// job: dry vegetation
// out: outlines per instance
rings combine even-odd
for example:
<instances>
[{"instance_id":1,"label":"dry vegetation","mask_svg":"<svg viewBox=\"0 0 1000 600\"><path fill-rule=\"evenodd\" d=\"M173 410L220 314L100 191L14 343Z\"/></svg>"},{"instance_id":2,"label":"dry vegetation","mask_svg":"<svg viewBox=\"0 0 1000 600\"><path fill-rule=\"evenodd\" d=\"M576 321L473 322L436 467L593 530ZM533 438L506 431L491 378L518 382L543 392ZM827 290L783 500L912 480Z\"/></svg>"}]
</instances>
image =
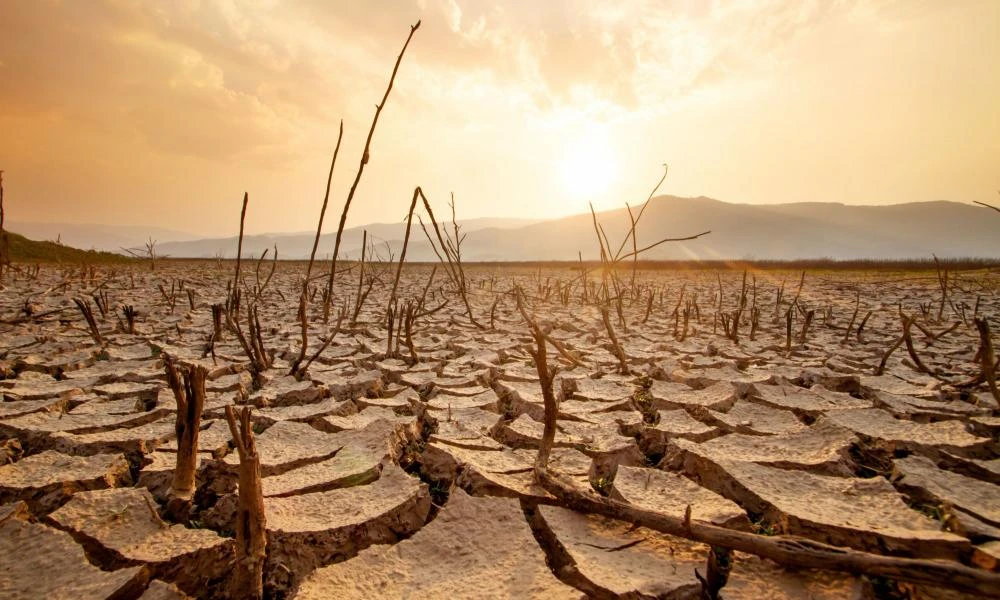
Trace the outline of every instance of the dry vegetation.
<instances>
[{"instance_id":1,"label":"dry vegetation","mask_svg":"<svg viewBox=\"0 0 1000 600\"><path fill-rule=\"evenodd\" d=\"M910 593L936 583L979 594L996 593L997 439L996 357L988 334L1000 309L1000 273L990 270L936 272L646 271L463 266L456 280L433 275L448 268L372 261L341 263L331 299L338 322L324 323L322 303L307 304L301 320L302 297L317 297L326 280L305 285L307 264L280 263L264 287L250 268L240 275L241 308L233 309L232 263L162 261L155 271L73 267L13 268L3 294L1 437L6 466L0 468L0 502L6 503L1 538L21 549L3 565L17 589L37 590L26 566L57 559L93 585L141 589L149 577L167 581L193 596L246 595L246 576L260 578L263 595L315 597L397 595L405 590L468 595L491 579L495 595L693 596L720 590L723 597L797 596L842 597L854 588ZM389 563L406 577L399 583L378 574ZM431 553L436 570L425 566L413 553ZM509 538L493 541L497 518ZM73 561L64 556L66 543L77 544ZM315 348L302 363L304 338Z\"/></svg>"},{"instance_id":2,"label":"dry vegetation","mask_svg":"<svg viewBox=\"0 0 1000 600\"><path fill-rule=\"evenodd\" d=\"M599 264L518 267L463 264L459 226L440 222L418 186L406 216L409 241L414 216L441 261L414 266L367 243L359 261L334 261L317 277L315 260L279 264L276 252L253 263L163 260L151 239L144 261L122 266L6 266L0 303L0 597L231 597L370 598L374 597L951 598L1000 597L999 395L992 333L1000 324L1000 272L992 268L962 269L947 263L926 271L729 269L643 270L635 235L641 210L616 248L594 215ZM389 79L340 220L340 232L366 163L376 124L393 84ZM329 198L329 182L317 225L317 241ZM239 241L250 202L244 194Z\"/></svg>"}]
</instances>

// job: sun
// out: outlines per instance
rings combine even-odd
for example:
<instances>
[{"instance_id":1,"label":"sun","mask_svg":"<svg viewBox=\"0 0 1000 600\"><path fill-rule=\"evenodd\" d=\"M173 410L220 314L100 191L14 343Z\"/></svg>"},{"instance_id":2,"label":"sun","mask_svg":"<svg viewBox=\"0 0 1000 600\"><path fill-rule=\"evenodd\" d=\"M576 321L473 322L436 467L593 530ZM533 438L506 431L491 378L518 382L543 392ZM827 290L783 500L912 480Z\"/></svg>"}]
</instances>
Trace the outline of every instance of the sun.
<instances>
[{"instance_id":1,"label":"sun","mask_svg":"<svg viewBox=\"0 0 1000 600\"><path fill-rule=\"evenodd\" d=\"M563 188L572 200L590 201L606 193L617 180L619 170L617 158L607 136L593 133L578 138L568 145L558 166L559 179Z\"/></svg>"}]
</instances>

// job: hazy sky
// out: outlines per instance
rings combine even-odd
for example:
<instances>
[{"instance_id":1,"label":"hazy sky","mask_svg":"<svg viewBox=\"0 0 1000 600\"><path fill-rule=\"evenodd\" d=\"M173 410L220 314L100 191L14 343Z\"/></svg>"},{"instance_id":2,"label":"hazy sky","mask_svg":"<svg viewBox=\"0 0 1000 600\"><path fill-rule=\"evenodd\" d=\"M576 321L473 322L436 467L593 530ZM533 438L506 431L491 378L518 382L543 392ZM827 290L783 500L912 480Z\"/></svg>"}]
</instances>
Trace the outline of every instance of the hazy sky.
<instances>
[{"instance_id":1,"label":"hazy sky","mask_svg":"<svg viewBox=\"0 0 1000 600\"><path fill-rule=\"evenodd\" d=\"M421 20L375 134L371 159L352 207L350 224L402 219L416 184L443 210L449 191L456 194L459 216L557 216L644 200L666 161L672 168L663 192L753 203L804 201L891 203L939 199L996 202L1000 179L1000 0L784 0L599 2L587 0L467 1L463 0L261 1L0 0L0 169L4 169L9 219L155 225L204 234L235 234L243 190L250 193L248 232L314 229L340 118L346 127L325 229L333 231L372 117L411 23Z\"/></svg>"}]
</instances>

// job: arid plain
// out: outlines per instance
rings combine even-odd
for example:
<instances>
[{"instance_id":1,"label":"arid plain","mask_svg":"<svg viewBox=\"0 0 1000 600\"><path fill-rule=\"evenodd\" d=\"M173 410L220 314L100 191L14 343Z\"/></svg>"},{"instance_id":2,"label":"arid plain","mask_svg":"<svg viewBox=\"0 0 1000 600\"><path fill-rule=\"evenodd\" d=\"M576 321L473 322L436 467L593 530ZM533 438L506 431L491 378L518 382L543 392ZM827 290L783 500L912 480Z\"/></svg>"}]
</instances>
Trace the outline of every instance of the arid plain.
<instances>
[{"instance_id":1,"label":"arid plain","mask_svg":"<svg viewBox=\"0 0 1000 600\"><path fill-rule=\"evenodd\" d=\"M9 271L2 300L0 438L0 543L5 556L2 597L234 597L241 564L252 560L255 523L266 545L256 550L268 597L506 597L815 598L882 597L973 598L996 592L1000 536L997 437L1000 427L992 350L981 333L1000 313L1000 276L995 269L889 270L601 270L576 267L441 266L343 263L325 312L325 273L312 279L300 320L304 264L243 261L238 305L232 306L233 261L157 261L122 265L24 266ZM240 494L241 463L258 463L259 506ZM194 485L185 493L174 470L188 462Z\"/></svg>"}]
</instances>

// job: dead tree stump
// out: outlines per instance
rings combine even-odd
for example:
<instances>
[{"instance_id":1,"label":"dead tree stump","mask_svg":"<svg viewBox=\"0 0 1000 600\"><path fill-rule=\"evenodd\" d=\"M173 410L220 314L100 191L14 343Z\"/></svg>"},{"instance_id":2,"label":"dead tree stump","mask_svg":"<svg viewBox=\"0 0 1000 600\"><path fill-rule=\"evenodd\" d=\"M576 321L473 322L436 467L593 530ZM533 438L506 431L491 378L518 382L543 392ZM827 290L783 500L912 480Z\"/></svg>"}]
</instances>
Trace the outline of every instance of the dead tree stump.
<instances>
[{"instance_id":1,"label":"dead tree stump","mask_svg":"<svg viewBox=\"0 0 1000 600\"><path fill-rule=\"evenodd\" d=\"M266 524L263 501L260 463L250 422L250 408L244 406L238 417L234 406L226 406L226 417L235 447L240 457L239 476L238 508L236 523L236 559L230 585L230 596L235 598L263 599L263 571L266 554Z\"/></svg>"},{"instance_id":2,"label":"dead tree stump","mask_svg":"<svg viewBox=\"0 0 1000 600\"><path fill-rule=\"evenodd\" d=\"M165 366L167 381L174 395L177 405L175 425L178 447L176 464L167 507L167 512L170 517L181 522L187 522L189 510L196 490L196 472L198 460L198 438L201 418L205 401L205 384L208 370L200 365L178 365L168 357Z\"/></svg>"}]
</instances>

